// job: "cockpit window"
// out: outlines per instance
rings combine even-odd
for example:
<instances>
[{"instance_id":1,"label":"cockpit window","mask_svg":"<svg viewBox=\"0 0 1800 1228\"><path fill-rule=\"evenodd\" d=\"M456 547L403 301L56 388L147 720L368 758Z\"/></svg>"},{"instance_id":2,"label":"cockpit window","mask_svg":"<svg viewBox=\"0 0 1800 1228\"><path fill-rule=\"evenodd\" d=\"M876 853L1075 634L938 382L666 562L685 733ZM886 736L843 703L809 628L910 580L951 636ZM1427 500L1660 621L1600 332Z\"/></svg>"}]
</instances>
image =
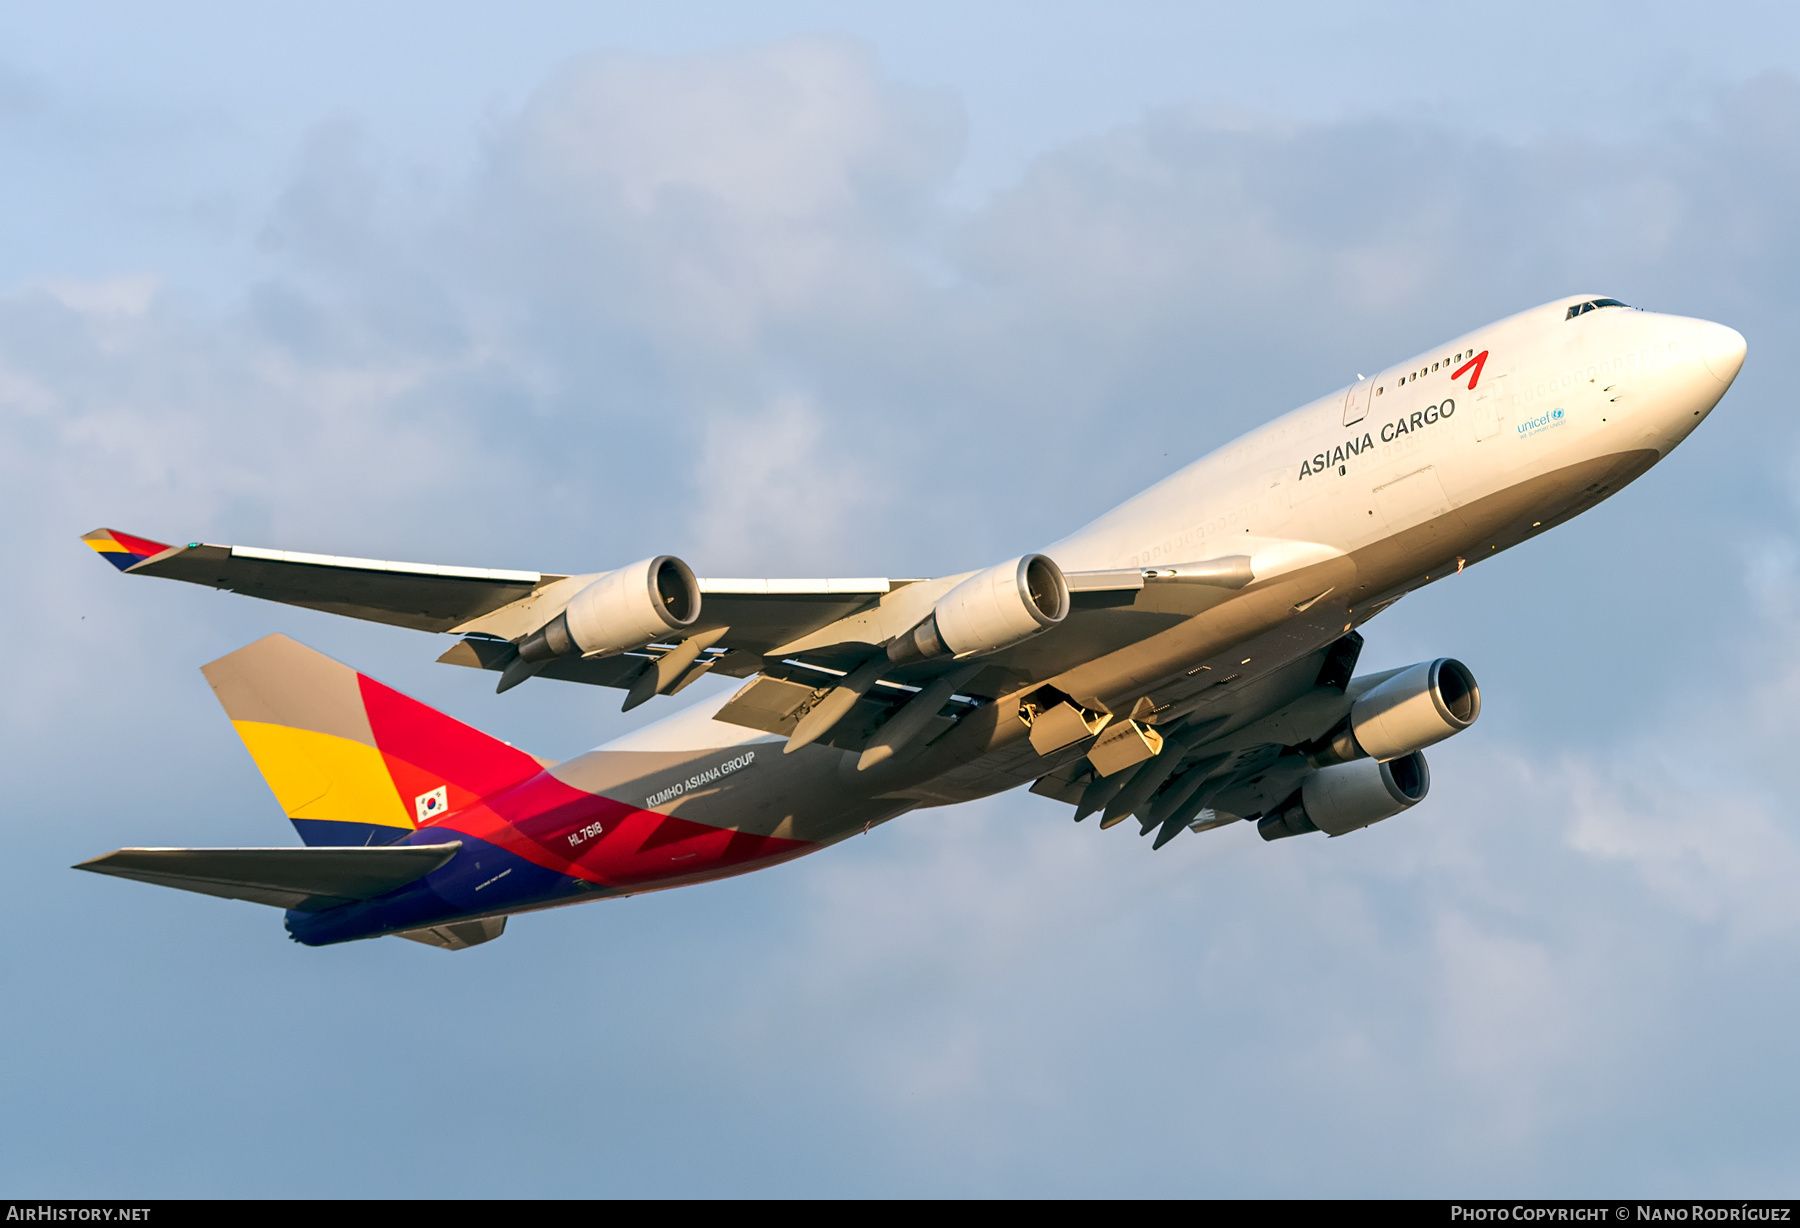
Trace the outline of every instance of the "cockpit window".
<instances>
[{"instance_id":1,"label":"cockpit window","mask_svg":"<svg viewBox=\"0 0 1800 1228\"><path fill-rule=\"evenodd\" d=\"M1629 305L1619 300L1608 298L1601 298L1574 305L1569 308L1565 318L1572 319L1579 315L1601 308L1612 307L1628 308Z\"/></svg>"}]
</instances>

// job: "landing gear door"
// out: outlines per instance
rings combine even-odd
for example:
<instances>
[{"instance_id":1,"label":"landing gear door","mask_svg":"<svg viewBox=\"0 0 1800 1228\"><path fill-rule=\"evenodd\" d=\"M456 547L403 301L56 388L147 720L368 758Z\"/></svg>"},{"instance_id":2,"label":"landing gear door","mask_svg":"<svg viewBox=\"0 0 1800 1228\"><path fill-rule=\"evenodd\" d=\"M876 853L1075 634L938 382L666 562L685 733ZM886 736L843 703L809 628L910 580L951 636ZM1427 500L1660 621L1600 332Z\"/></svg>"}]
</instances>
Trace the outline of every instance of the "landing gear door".
<instances>
[{"instance_id":1,"label":"landing gear door","mask_svg":"<svg viewBox=\"0 0 1800 1228\"><path fill-rule=\"evenodd\" d=\"M1348 389L1344 406L1343 425L1348 427L1360 422L1366 415L1368 411L1373 380L1364 379L1352 385Z\"/></svg>"}]
</instances>

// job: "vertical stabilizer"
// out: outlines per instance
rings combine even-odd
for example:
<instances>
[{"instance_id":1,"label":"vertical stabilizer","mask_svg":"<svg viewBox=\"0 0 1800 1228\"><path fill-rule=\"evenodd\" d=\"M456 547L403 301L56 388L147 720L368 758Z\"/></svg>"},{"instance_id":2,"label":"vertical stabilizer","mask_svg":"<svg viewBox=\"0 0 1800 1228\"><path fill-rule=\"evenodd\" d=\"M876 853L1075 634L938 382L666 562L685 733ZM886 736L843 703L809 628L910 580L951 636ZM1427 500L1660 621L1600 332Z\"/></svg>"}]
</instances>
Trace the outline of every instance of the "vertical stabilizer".
<instances>
[{"instance_id":1,"label":"vertical stabilizer","mask_svg":"<svg viewBox=\"0 0 1800 1228\"><path fill-rule=\"evenodd\" d=\"M205 675L279 803L307 845L368 845L392 843L458 809L537 774L542 766L537 759L405 696L282 635L271 635L202 667Z\"/></svg>"}]
</instances>

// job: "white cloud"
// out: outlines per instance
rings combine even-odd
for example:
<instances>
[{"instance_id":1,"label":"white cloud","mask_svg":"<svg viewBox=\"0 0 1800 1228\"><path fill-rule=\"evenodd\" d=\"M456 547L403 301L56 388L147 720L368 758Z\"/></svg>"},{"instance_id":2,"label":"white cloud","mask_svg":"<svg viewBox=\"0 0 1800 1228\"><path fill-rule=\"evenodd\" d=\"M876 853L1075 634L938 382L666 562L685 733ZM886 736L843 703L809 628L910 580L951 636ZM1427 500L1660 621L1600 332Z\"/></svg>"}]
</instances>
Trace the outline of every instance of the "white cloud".
<instances>
[{"instance_id":1,"label":"white cloud","mask_svg":"<svg viewBox=\"0 0 1800 1228\"><path fill-rule=\"evenodd\" d=\"M52 298L73 311L97 315L142 315L148 308L158 288L158 281L154 276L138 275L91 281L54 279L44 282L42 287Z\"/></svg>"},{"instance_id":2,"label":"white cloud","mask_svg":"<svg viewBox=\"0 0 1800 1228\"><path fill-rule=\"evenodd\" d=\"M630 212L644 217L671 206L673 198L691 192L715 199L737 215L814 229L846 221L865 226L869 190L885 183L912 194L946 168L929 126L942 117L905 113L924 102L915 92L886 82L866 47L847 41L809 36L737 52L670 60L614 55L583 61L570 68L528 109L514 138L529 148L525 157L538 174L555 175L573 200L615 198Z\"/></svg>"},{"instance_id":3,"label":"white cloud","mask_svg":"<svg viewBox=\"0 0 1800 1228\"><path fill-rule=\"evenodd\" d=\"M779 566L800 574L813 574L829 562L855 558L860 543L848 530L847 516L867 508L893 505L895 490L882 480L878 459L844 454L829 447L819 407L798 395L778 396L761 414L715 412L702 435L691 482L698 495L688 513L693 537L714 571Z\"/></svg>"},{"instance_id":4,"label":"white cloud","mask_svg":"<svg viewBox=\"0 0 1800 1228\"><path fill-rule=\"evenodd\" d=\"M1743 763L1744 744L1710 739L1711 724L1694 724L1662 731L1672 744L1683 747L1682 757L1720 755L1735 768L1690 782L1681 781L1654 759L1631 756L1601 765L1571 765L1565 776L1576 814L1568 839L1575 849L1594 858L1621 862L1631 867L1664 904L1697 921L1721 925L1735 941L1800 934L1800 903L1788 888L1800 872L1800 853L1791 816L1765 791L1774 783Z\"/></svg>"},{"instance_id":5,"label":"white cloud","mask_svg":"<svg viewBox=\"0 0 1800 1228\"><path fill-rule=\"evenodd\" d=\"M840 40L805 37L750 50L674 61L610 56L577 61L492 140L483 209L471 222L493 249L497 280L552 293L558 305L649 331L671 359L696 362L748 356L771 332L798 320L815 327L881 313L905 288L904 250L960 152L961 120L952 101L886 81L863 47Z\"/></svg>"}]
</instances>

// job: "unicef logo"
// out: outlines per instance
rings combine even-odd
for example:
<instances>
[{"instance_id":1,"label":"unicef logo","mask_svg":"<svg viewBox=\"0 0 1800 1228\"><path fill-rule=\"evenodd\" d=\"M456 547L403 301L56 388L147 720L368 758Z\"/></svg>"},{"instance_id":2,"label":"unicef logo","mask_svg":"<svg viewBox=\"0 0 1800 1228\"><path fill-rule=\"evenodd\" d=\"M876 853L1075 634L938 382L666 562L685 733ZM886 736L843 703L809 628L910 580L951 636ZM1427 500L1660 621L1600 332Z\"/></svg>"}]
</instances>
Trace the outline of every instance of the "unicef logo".
<instances>
[{"instance_id":1,"label":"unicef logo","mask_svg":"<svg viewBox=\"0 0 1800 1228\"><path fill-rule=\"evenodd\" d=\"M1520 438L1527 438L1565 424L1566 412L1565 408L1555 408L1540 415L1517 424L1516 431Z\"/></svg>"}]
</instances>

